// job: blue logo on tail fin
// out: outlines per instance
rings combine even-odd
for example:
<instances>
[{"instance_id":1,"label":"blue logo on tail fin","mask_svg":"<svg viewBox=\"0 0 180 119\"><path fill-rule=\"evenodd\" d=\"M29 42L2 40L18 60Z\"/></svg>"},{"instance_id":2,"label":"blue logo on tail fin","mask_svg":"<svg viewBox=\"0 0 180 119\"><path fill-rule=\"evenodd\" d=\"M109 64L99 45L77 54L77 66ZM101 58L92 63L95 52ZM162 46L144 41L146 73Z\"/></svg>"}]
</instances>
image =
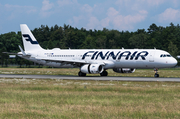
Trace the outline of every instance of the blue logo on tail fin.
<instances>
[{"instance_id":1,"label":"blue logo on tail fin","mask_svg":"<svg viewBox=\"0 0 180 119\"><path fill-rule=\"evenodd\" d=\"M31 37L27 34L23 34L23 38L24 37L26 41L30 41L32 45L33 44L38 44L38 42L36 41L32 41Z\"/></svg>"}]
</instances>

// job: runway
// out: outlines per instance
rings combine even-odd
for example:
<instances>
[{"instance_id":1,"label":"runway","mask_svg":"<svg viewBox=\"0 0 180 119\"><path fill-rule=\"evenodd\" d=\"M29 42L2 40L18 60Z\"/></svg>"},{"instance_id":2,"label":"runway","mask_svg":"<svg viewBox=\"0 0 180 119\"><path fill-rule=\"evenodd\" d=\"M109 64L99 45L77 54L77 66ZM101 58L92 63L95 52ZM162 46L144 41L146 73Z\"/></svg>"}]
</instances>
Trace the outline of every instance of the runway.
<instances>
[{"instance_id":1,"label":"runway","mask_svg":"<svg viewBox=\"0 0 180 119\"><path fill-rule=\"evenodd\" d=\"M79 80L89 80L106 81L135 81L152 82L156 81L165 82L180 82L180 78L158 78L142 77L113 77L109 76L105 77L95 76L88 76L84 77L74 76L70 76L54 75L24 75L8 74L0 74L0 78L20 78L27 79L25 78L30 79L62 79Z\"/></svg>"}]
</instances>

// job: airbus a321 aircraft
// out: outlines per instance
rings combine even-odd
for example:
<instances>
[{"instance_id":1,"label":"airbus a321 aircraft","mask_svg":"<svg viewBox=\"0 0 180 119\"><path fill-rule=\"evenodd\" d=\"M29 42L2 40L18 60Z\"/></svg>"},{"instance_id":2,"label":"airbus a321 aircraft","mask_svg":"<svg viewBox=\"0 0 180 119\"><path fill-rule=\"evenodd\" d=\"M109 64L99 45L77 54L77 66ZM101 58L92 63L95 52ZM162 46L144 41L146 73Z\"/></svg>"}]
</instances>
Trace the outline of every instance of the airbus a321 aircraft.
<instances>
[{"instance_id":1,"label":"airbus a321 aircraft","mask_svg":"<svg viewBox=\"0 0 180 119\"><path fill-rule=\"evenodd\" d=\"M98 73L102 76L107 76L108 74L107 69L114 69L112 70L118 73L132 73L137 69L139 68L144 69L151 69L168 68L173 67L177 64L177 60L171 56L168 52L162 50L152 49L77 49L73 50L69 49L65 50L64 49L62 50L58 48L55 48L51 50L46 50L41 47L29 29L26 24L21 24L20 27L21 29L24 48L24 51L19 45L19 47L21 51L17 54L18 56L31 61L44 65L55 67L61 67L66 68L64 67L70 68L77 67L81 68L78 74L80 76L86 76L86 74L98 74ZM156 72L154 76L159 78L159 74Z\"/></svg>"}]
</instances>

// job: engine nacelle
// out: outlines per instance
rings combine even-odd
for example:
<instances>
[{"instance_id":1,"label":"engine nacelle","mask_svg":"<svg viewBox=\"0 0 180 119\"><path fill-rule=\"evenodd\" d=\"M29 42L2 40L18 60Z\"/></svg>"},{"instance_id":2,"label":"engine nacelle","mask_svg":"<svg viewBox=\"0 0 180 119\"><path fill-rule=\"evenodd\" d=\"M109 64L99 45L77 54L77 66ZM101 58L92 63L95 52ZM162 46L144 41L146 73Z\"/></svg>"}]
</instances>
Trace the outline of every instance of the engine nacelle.
<instances>
[{"instance_id":1,"label":"engine nacelle","mask_svg":"<svg viewBox=\"0 0 180 119\"><path fill-rule=\"evenodd\" d=\"M129 68L114 68L113 71L117 73L131 73L135 72L135 69Z\"/></svg>"},{"instance_id":2,"label":"engine nacelle","mask_svg":"<svg viewBox=\"0 0 180 119\"><path fill-rule=\"evenodd\" d=\"M84 65L80 68L81 72L85 73L92 74L102 73L104 69L104 66L99 64L88 64Z\"/></svg>"}]
</instances>

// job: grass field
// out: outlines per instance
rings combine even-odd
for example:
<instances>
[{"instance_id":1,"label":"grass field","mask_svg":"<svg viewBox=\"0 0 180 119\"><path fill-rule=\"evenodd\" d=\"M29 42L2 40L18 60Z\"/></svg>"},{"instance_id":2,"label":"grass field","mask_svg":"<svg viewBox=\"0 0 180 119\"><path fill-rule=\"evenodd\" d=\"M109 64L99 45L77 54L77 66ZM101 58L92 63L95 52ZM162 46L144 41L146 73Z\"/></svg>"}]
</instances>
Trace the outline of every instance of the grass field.
<instances>
[{"instance_id":1,"label":"grass field","mask_svg":"<svg viewBox=\"0 0 180 119\"><path fill-rule=\"evenodd\" d=\"M42 118L46 119L53 118L85 118L89 119L100 118L104 119L127 118L150 118L148 119L157 118L180 118L180 83L170 82L132 82L110 81L89 81L71 80L49 79L12 79L0 78L0 118L30 118L28 119L37 118ZM61 69L39 68L0 68L0 74L34 74L57 75L77 75L79 69ZM130 74L121 74L115 73L111 70L108 70L110 76L134 76L153 77L153 70L138 70L134 73ZM161 77L180 77L180 69L166 69L158 71Z\"/></svg>"},{"instance_id":2,"label":"grass field","mask_svg":"<svg viewBox=\"0 0 180 119\"><path fill-rule=\"evenodd\" d=\"M46 75L73 75L77 76L79 71L79 69L77 68L45 68L0 68L0 74L29 74ZM138 69L133 73L116 73L112 70L107 70L108 72L108 76L119 76L136 77L154 77L154 73L153 69ZM180 79L180 68L173 68L169 69L161 69L158 71L160 75L160 77L179 77ZM87 76L101 76L98 74L87 74Z\"/></svg>"},{"instance_id":3,"label":"grass field","mask_svg":"<svg viewBox=\"0 0 180 119\"><path fill-rule=\"evenodd\" d=\"M0 118L43 118L47 119L52 118L85 118L89 119L102 118L112 119L119 118L150 118L148 119L157 118L180 118L180 83L154 82L130 82L108 81L89 81L67 80L48 79L44 80L40 79L0 79Z\"/></svg>"}]
</instances>

